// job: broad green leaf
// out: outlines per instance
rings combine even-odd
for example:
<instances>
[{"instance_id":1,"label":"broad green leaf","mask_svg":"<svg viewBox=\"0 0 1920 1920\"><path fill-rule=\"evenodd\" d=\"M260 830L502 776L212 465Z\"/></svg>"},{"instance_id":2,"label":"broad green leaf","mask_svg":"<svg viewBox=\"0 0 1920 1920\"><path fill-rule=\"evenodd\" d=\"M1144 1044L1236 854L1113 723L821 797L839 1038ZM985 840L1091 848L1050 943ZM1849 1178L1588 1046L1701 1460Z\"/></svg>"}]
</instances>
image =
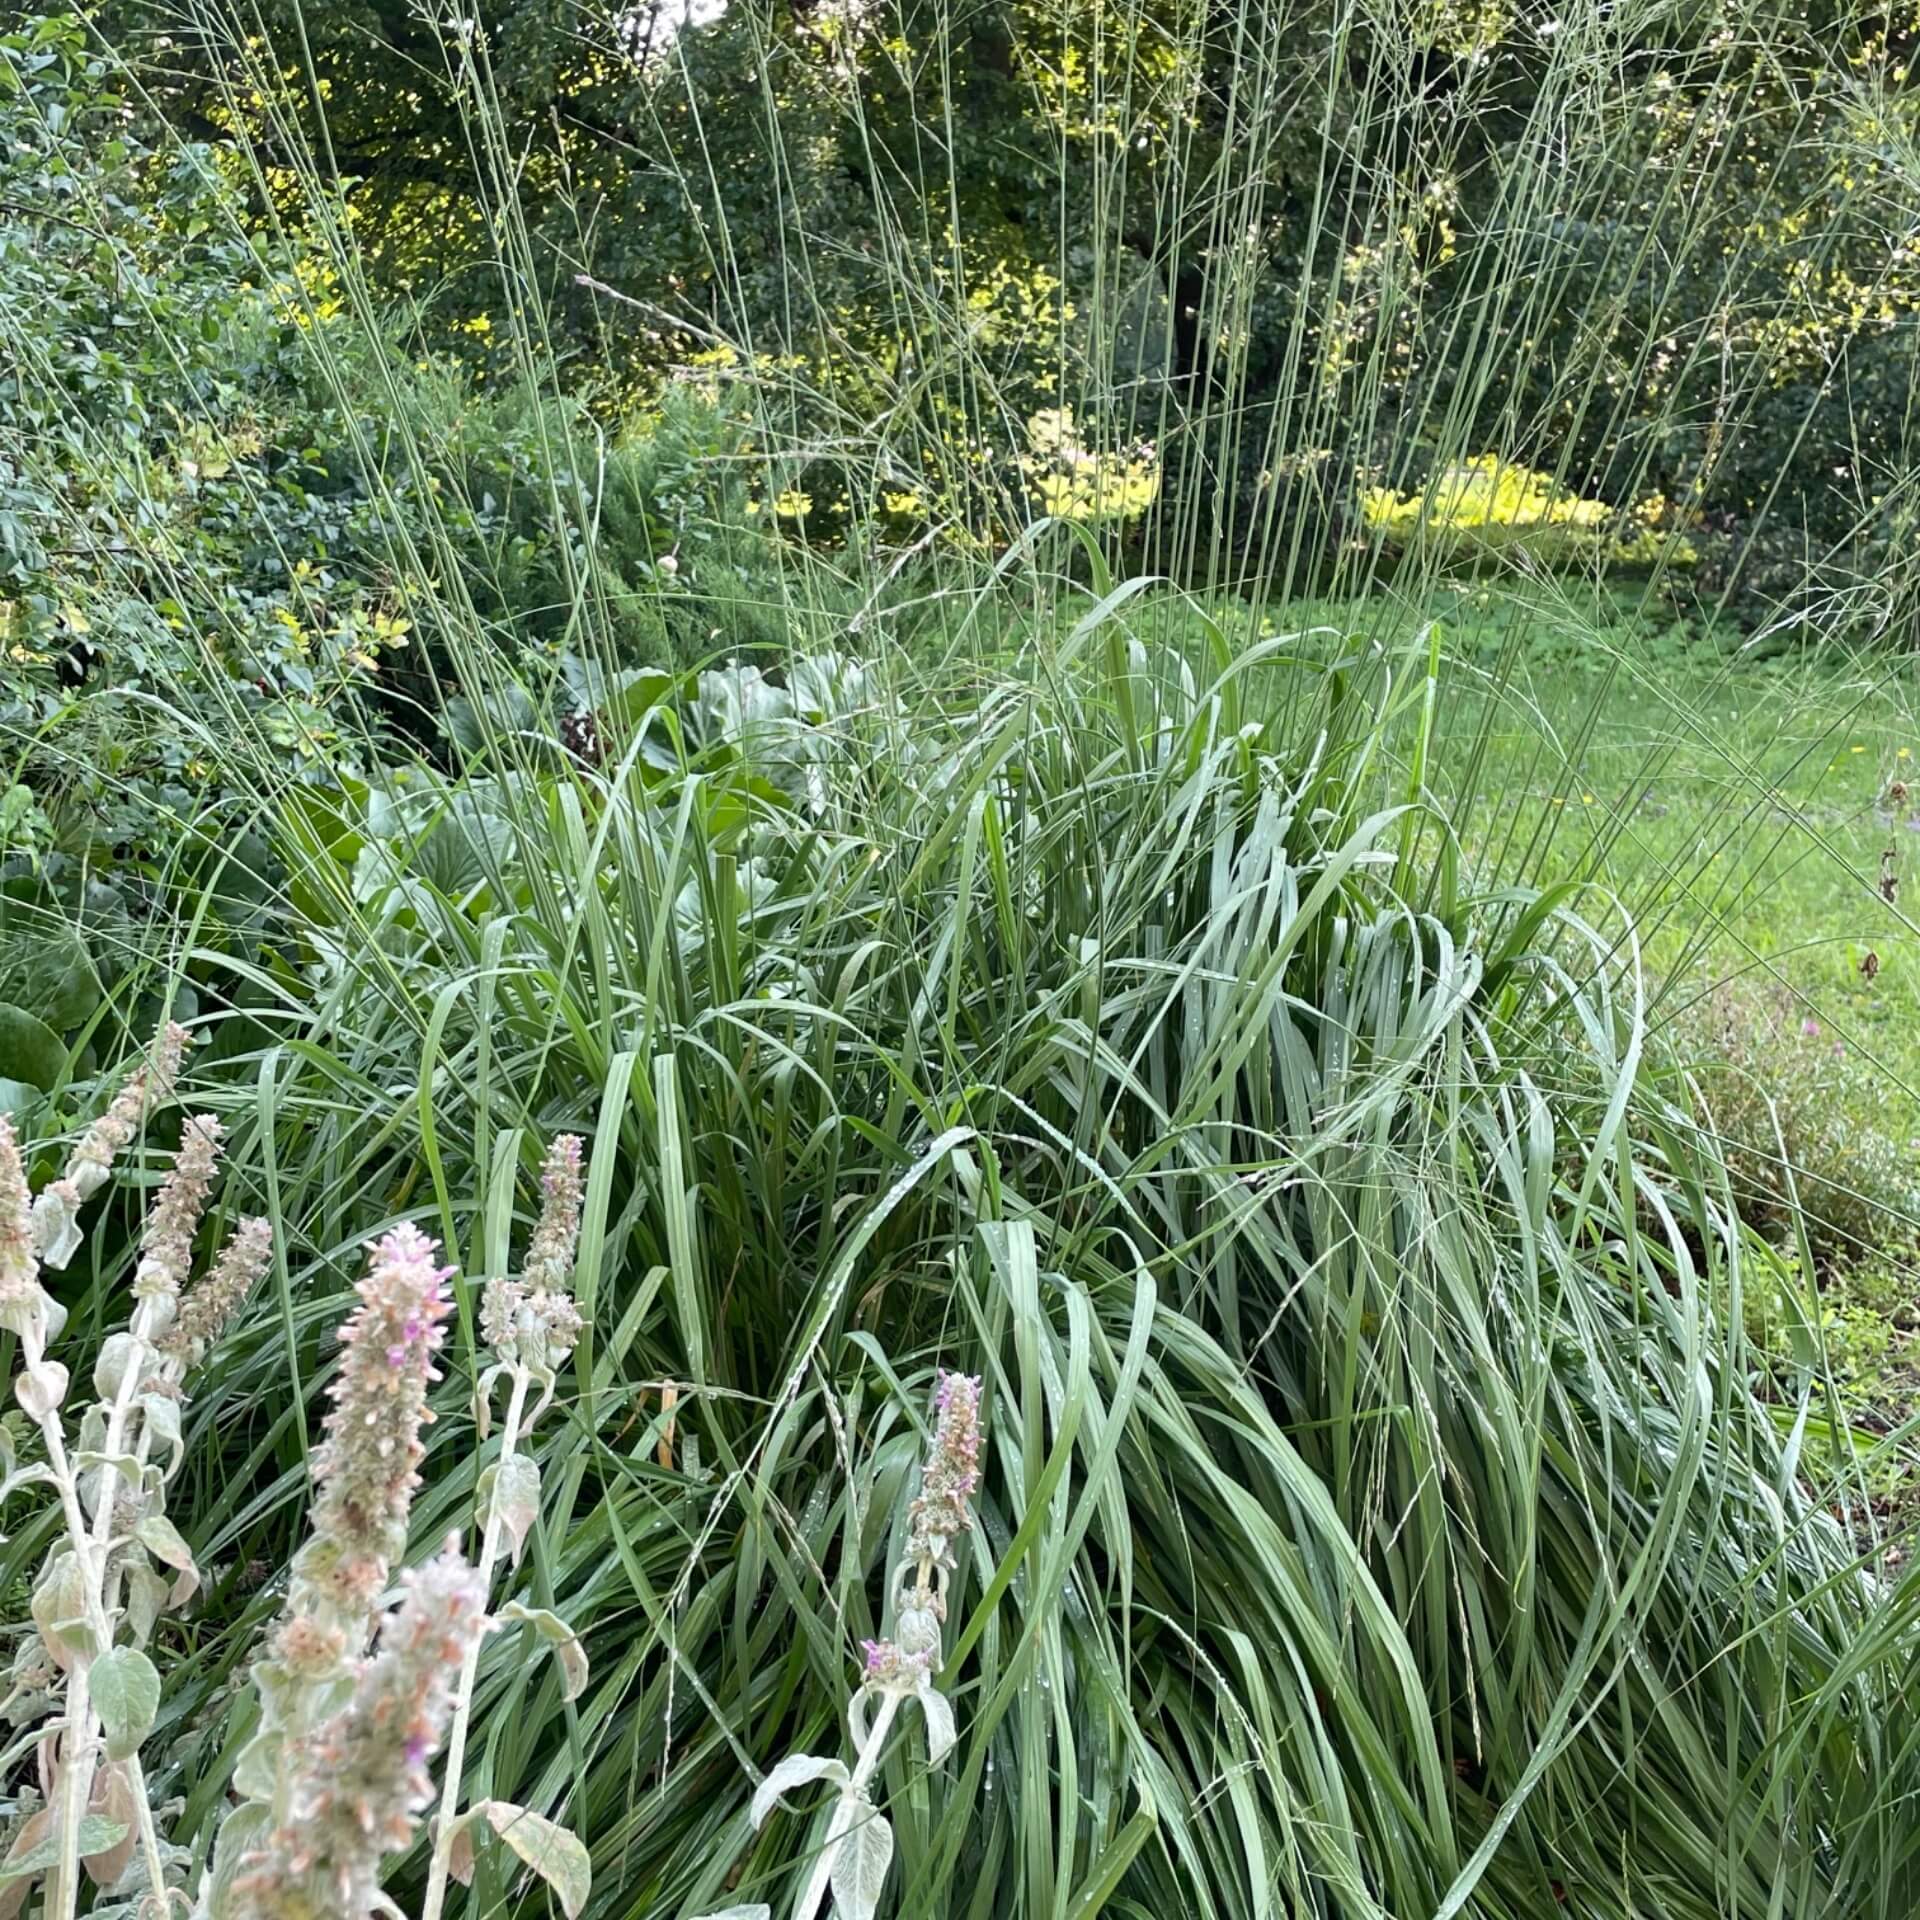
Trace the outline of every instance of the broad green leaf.
<instances>
[{"instance_id":1,"label":"broad green leaf","mask_svg":"<svg viewBox=\"0 0 1920 1920\"><path fill-rule=\"evenodd\" d=\"M161 1702L160 1675L146 1655L134 1647L113 1647L94 1661L91 1670L92 1696L104 1729L108 1756L115 1761L133 1756L153 1725Z\"/></svg>"},{"instance_id":2,"label":"broad green leaf","mask_svg":"<svg viewBox=\"0 0 1920 1920\"><path fill-rule=\"evenodd\" d=\"M44 1092L58 1085L66 1071L67 1049L56 1033L39 1018L16 1005L0 1002L0 1077L26 1083Z\"/></svg>"}]
</instances>

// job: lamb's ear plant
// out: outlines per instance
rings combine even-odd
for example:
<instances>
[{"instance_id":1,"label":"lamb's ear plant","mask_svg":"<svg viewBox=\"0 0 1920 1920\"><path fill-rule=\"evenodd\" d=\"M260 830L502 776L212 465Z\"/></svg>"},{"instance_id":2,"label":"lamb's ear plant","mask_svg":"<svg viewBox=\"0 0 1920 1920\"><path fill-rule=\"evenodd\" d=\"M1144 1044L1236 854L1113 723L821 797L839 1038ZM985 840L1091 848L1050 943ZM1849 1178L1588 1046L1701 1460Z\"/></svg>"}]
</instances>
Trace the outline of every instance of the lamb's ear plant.
<instances>
[{"instance_id":1,"label":"lamb's ear plant","mask_svg":"<svg viewBox=\"0 0 1920 1920\"><path fill-rule=\"evenodd\" d=\"M340 1333L345 1352L329 1391L333 1403L311 1466L316 1485L307 1541L293 1561L285 1610L253 1675L260 1714L255 1732L236 1762L233 1786L241 1801L222 1824L199 1908L217 1920L255 1914L365 1914L346 1900L376 1879L397 1810L369 1786L398 1760L376 1754L367 1689L398 1687L398 1677L374 1682L362 1659L394 1565L403 1551L430 1410L427 1399L451 1304L435 1243L411 1225L401 1225L372 1243L356 1309ZM444 1730L443 1700L424 1675L410 1671L405 1743L409 1767L420 1767ZM317 1853L315 1835L339 1793L363 1800L367 1816L358 1854L342 1855L343 1828ZM378 1665L404 1641L418 1652L417 1637L394 1616L383 1625ZM412 1771L397 1791L410 1819L420 1782ZM295 1880L305 1886L306 1907L284 1904Z\"/></svg>"},{"instance_id":2,"label":"lamb's ear plant","mask_svg":"<svg viewBox=\"0 0 1920 1920\"><path fill-rule=\"evenodd\" d=\"M80 1210L103 1183L152 1102L170 1094L188 1036L169 1025L149 1062L129 1078L108 1111L85 1135L61 1175L34 1201L12 1122L0 1116L0 1322L19 1342L14 1395L38 1431L43 1458L22 1468L0 1429L0 1495L33 1484L52 1488L63 1524L31 1593L32 1631L15 1663L12 1705L44 1700L48 1727L27 1736L38 1748L47 1801L21 1827L0 1873L0 1915L16 1913L42 1875L44 1920L70 1920L79 1904L81 1873L159 1913L168 1902L168 1853L158 1833L138 1752L160 1708L161 1679L146 1649L162 1609L184 1603L199 1584L191 1553L166 1511L168 1483L182 1461L179 1404L183 1381L205 1356L268 1265L272 1234L265 1220L244 1220L197 1288L188 1291L196 1233L217 1175L221 1128L212 1116L193 1116L144 1222L129 1325L103 1342L91 1378L97 1398L80 1413L70 1445L66 1417L70 1370L47 1351L63 1330L66 1314L40 1283L43 1267L64 1268L81 1245Z\"/></svg>"},{"instance_id":3,"label":"lamb's ear plant","mask_svg":"<svg viewBox=\"0 0 1920 1920\"><path fill-rule=\"evenodd\" d=\"M890 1823L877 1809L868 1791L901 1705L917 1701L925 1719L930 1763L939 1766L955 1742L953 1706L932 1682L942 1663L942 1637L951 1580L957 1568L953 1543L972 1527L971 1502L979 1480L980 1378L943 1372L936 1388L937 1428L910 1516L908 1546L898 1572L893 1637L865 1643L861 1680L847 1707L854 1755L851 1771L840 1757L792 1753L771 1768L752 1799L751 1822L758 1828L786 1791L822 1779L838 1787L825 1838L792 1914L792 1920L814 1920L830 1889L839 1920L874 1920L895 1845ZM711 1920L770 1920L771 1909L763 1904L732 1908Z\"/></svg>"},{"instance_id":4,"label":"lamb's ear plant","mask_svg":"<svg viewBox=\"0 0 1920 1920\"><path fill-rule=\"evenodd\" d=\"M550 1146L542 1176L543 1203L520 1279L494 1277L482 1297L482 1328L492 1359L476 1386L475 1417L482 1438L489 1428L491 1396L504 1384L507 1392L499 1458L480 1479L479 1502L484 1519L476 1579L484 1597L505 1537L515 1565L540 1505L538 1463L518 1449L552 1401L558 1369L576 1346L582 1323L569 1289L580 1227L582 1195L582 1144L578 1136L562 1135ZM449 1879L471 1880L473 1824L483 1821L548 1882L569 1918L579 1912L590 1886L589 1857L576 1835L509 1801L485 1800L461 1811L459 1797L482 1638L477 1634L467 1648L454 1701L442 1800L422 1920L440 1920ZM571 1701L586 1682L587 1666L577 1635L554 1613L515 1602L502 1609L501 1620L523 1622L555 1648L561 1662L563 1696Z\"/></svg>"}]
</instances>

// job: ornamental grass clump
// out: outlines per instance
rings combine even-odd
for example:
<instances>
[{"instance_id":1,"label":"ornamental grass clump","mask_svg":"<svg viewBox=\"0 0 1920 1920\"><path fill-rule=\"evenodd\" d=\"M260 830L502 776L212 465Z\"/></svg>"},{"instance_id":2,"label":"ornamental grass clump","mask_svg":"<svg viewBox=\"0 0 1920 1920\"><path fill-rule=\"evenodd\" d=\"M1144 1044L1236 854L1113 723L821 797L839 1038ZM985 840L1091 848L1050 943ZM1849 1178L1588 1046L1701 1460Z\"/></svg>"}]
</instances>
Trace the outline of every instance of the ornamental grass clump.
<instances>
[{"instance_id":1,"label":"ornamental grass clump","mask_svg":"<svg viewBox=\"0 0 1920 1920\"><path fill-rule=\"evenodd\" d=\"M133 1139L150 1102L171 1092L188 1037L172 1025L77 1147L64 1173L34 1200L12 1122L0 1116L0 1322L19 1339L14 1395L37 1431L43 1458L20 1467L11 1438L0 1428L0 1496L28 1486L51 1486L63 1522L32 1589L32 1622L14 1664L12 1707L42 1703L49 1730L41 1745L45 1801L17 1830L0 1885L0 1915L19 1911L35 1881L45 1880L39 1911L48 1920L69 1920L79 1906L81 1875L134 1899L166 1901L167 1865L139 1756L159 1710L162 1680L147 1650L162 1610L186 1603L200 1582L192 1554L166 1511L168 1485L183 1458L179 1406L184 1381L210 1350L267 1267L273 1236L265 1220L242 1220L198 1287L190 1283L200 1225L218 1177L222 1129L210 1114L190 1117L141 1233L128 1326L103 1341L91 1375L96 1397L68 1431L69 1369L47 1351L63 1330L67 1314L41 1284L42 1267L64 1268L82 1243L81 1210Z\"/></svg>"}]
</instances>

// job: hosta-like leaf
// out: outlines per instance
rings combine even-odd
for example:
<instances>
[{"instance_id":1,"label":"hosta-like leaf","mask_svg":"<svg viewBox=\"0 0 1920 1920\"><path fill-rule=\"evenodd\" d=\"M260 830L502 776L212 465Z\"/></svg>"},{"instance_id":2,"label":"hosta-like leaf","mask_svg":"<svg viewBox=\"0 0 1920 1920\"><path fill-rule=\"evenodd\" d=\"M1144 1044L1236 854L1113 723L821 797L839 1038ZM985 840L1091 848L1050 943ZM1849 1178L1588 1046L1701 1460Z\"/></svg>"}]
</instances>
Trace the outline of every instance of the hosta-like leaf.
<instances>
[{"instance_id":1,"label":"hosta-like leaf","mask_svg":"<svg viewBox=\"0 0 1920 1920\"><path fill-rule=\"evenodd\" d=\"M832 1863L831 1882L837 1920L874 1920L894 1850L894 1839L890 1823L863 1797L852 1828L842 1840Z\"/></svg>"},{"instance_id":2,"label":"hosta-like leaf","mask_svg":"<svg viewBox=\"0 0 1920 1920\"><path fill-rule=\"evenodd\" d=\"M519 1858L549 1885L569 1920L579 1913L591 1888L591 1864L585 1845L569 1830L529 1810L505 1801L486 1801L474 1809Z\"/></svg>"},{"instance_id":3,"label":"hosta-like leaf","mask_svg":"<svg viewBox=\"0 0 1920 1920\"><path fill-rule=\"evenodd\" d=\"M755 1791L751 1808L751 1822L756 1829L761 1826L781 1795L790 1789L825 1778L844 1788L849 1783L849 1773L838 1758L798 1754L787 1756L771 1769Z\"/></svg>"}]
</instances>

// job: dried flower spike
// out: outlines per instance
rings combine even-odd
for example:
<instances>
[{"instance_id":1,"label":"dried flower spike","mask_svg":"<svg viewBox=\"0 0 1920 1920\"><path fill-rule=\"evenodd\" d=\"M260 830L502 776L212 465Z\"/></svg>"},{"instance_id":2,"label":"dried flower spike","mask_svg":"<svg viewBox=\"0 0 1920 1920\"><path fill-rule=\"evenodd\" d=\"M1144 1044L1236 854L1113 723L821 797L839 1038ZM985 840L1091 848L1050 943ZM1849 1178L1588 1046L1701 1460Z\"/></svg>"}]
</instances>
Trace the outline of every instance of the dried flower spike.
<instances>
[{"instance_id":1,"label":"dried flower spike","mask_svg":"<svg viewBox=\"0 0 1920 1920\"><path fill-rule=\"evenodd\" d=\"M157 1038L151 1057L128 1075L107 1112L89 1128L75 1148L61 1177L47 1186L34 1203L32 1217L36 1245L44 1263L58 1271L65 1268L82 1242L78 1219L81 1206L106 1180L114 1160L132 1139L149 1107L171 1096L191 1034L177 1022L170 1022Z\"/></svg>"},{"instance_id":2,"label":"dried flower spike","mask_svg":"<svg viewBox=\"0 0 1920 1920\"><path fill-rule=\"evenodd\" d=\"M576 1255L582 1204L582 1143L578 1136L564 1135L555 1138L545 1159L542 1178L543 1205L519 1280L500 1276L489 1283L482 1298L481 1333L500 1365L508 1369L524 1366L548 1377L572 1352L583 1326L568 1290Z\"/></svg>"},{"instance_id":3,"label":"dried flower spike","mask_svg":"<svg viewBox=\"0 0 1920 1920\"><path fill-rule=\"evenodd\" d=\"M935 1402L938 1418L934 1441L923 1470L921 1494L912 1506L908 1558L920 1565L920 1585L924 1588L931 1569L950 1570L954 1565L951 1542L972 1527L971 1504L979 1479L979 1378L944 1372L939 1376Z\"/></svg>"},{"instance_id":4,"label":"dried flower spike","mask_svg":"<svg viewBox=\"0 0 1920 1920\"><path fill-rule=\"evenodd\" d=\"M217 1172L222 1127L213 1115L196 1115L186 1122L179 1151L145 1222L141 1256L134 1278L135 1297L176 1296L191 1274L193 1241Z\"/></svg>"},{"instance_id":5,"label":"dried flower spike","mask_svg":"<svg viewBox=\"0 0 1920 1920\"><path fill-rule=\"evenodd\" d=\"M571 1281L580 1226L582 1199L582 1142L578 1135L560 1135L551 1144L542 1170L543 1207L527 1252L523 1273L524 1281L532 1291L564 1289Z\"/></svg>"},{"instance_id":6,"label":"dried flower spike","mask_svg":"<svg viewBox=\"0 0 1920 1920\"><path fill-rule=\"evenodd\" d=\"M160 1343L159 1353L182 1377L200 1365L212 1347L216 1345L265 1272L272 1256L272 1226L266 1218L243 1218L204 1279L182 1299L175 1321Z\"/></svg>"}]
</instances>

